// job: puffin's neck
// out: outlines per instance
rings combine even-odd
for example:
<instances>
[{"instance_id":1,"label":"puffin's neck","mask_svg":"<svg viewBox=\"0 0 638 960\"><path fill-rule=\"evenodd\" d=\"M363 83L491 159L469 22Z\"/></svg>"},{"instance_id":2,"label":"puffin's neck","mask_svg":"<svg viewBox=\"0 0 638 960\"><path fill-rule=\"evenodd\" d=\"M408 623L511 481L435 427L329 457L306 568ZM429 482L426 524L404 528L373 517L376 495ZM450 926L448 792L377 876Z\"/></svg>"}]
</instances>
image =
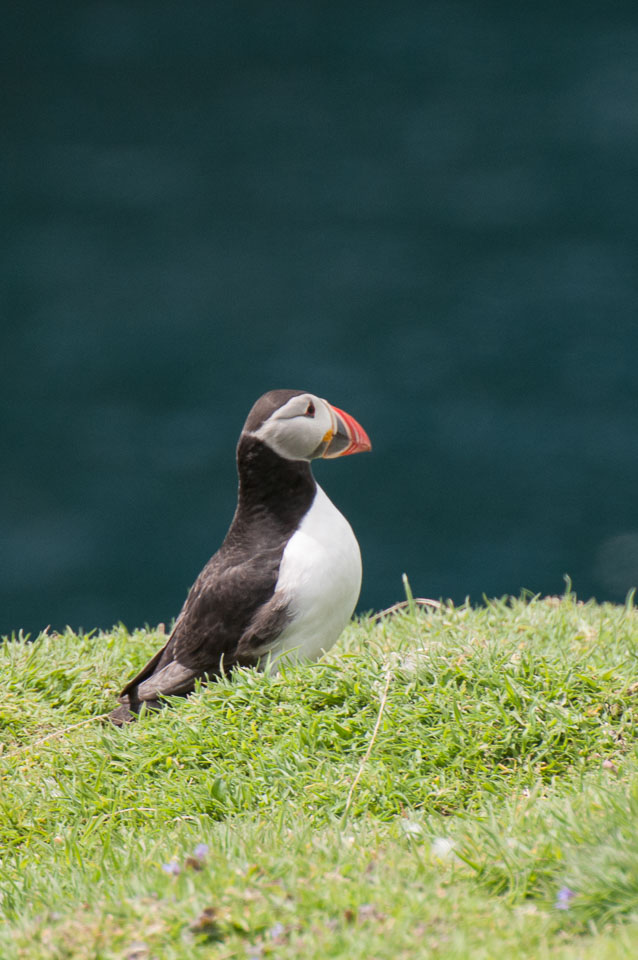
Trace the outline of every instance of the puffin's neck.
<instances>
[{"instance_id":1,"label":"puffin's neck","mask_svg":"<svg viewBox=\"0 0 638 960\"><path fill-rule=\"evenodd\" d=\"M275 523L296 526L311 505L316 491L316 484L309 463L304 461L291 461L283 458L255 436L241 435L237 450L237 461L239 480L238 504L236 517L245 521L254 516L270 516Z\"/></svg>"}]
</instances>

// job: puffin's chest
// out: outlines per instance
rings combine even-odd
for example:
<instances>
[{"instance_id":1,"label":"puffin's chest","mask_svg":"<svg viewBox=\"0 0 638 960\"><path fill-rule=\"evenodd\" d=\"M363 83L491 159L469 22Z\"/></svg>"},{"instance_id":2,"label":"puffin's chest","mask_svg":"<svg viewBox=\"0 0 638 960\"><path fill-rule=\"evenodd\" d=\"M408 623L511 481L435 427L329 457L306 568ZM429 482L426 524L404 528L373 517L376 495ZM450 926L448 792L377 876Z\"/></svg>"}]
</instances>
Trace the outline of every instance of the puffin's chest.
<instances>
[{"instance_id":1,"label":"puffin's chest","mask_svg":"<svg viewBox=\"0 0 638 960\"><path fill-rule=\"evenodd\" d=\"M284 549L276 589L276 593L282 593L287 598L290 622L279 638L273 655L293 650L303 659L315 659L332 646L352 615L360 592L362 571L359 546L349 523L329 499L321 488L317 487L316 495L310 508Z\"/></svg>"}]
</instances>

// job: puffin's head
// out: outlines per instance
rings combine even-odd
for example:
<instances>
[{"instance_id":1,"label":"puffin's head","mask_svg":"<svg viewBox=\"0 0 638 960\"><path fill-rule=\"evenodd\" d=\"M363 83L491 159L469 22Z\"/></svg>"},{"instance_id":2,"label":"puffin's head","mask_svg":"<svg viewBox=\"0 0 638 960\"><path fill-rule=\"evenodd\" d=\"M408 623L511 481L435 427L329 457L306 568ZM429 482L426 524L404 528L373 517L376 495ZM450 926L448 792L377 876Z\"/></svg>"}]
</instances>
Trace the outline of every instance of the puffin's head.
<instances>
[{"instance_id":1,"label":"puffin's head","mask_svg":"<svg viewBox=\"0 0 638 960\"><path fill-rule=\"evenodd\" d=\"M371 443L365 431L353 417L311 393L293 390L274 390L263 395L254 405L243 428L243 435L255 436L284 459L307 461L320 457L331 458L371 450Z\"/></svg>"}]
</instances>

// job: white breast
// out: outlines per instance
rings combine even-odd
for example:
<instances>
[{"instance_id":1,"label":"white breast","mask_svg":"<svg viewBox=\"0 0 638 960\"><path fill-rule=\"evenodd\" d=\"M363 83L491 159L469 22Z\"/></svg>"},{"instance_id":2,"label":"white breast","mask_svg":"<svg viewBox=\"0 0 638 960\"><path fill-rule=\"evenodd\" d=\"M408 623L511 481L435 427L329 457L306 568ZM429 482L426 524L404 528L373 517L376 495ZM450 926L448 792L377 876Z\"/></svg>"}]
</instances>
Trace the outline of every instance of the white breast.
<instances>
[{"instance_id":1,"label":"white breast","mask_svg":"<svg viewBox=\"0 0 638 960\"><path fill-rule=\"evenodd\" d=\"M329 499L321 488L317 487L316 495L300 526L290 539L283 554L275 592L284 595L288 602L291 621L283 631L270 655L271 664L287 652L292 658L314 660L333 645L352 615L360 592L362 571L359 546L349 523Z\"/></svg>"}]
</instances>

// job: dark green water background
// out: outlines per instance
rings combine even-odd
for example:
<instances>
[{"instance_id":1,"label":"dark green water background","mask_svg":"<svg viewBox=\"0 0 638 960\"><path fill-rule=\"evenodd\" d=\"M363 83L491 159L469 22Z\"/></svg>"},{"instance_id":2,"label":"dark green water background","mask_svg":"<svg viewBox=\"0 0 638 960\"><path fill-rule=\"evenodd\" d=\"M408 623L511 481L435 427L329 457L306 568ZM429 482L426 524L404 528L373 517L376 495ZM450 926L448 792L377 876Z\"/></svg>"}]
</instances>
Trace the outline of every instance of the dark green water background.
<instances>
[{"instance_id":1,"label":"dark green water background","mask_svg":"<svg viewBox=\"0 0 638 960\"><path fill-rule=\"evenodd\" d=\"M357 416L374 440L374 454L319 464L315 474L358 531L366 567L361 609L380 608L402 597L401 572L408 572L415 594L458 599L528 590L560 593L567 572L580 596L619 600L638 582L638 244L638 4L627 3L370 2L125 2L14 4L2 14L2 403L0 630L152 624L176 616L188 587L225 532L235 505L234 444L253 399L271 387L294 386L318 393Z\"/></svg>"}]
</instances>

